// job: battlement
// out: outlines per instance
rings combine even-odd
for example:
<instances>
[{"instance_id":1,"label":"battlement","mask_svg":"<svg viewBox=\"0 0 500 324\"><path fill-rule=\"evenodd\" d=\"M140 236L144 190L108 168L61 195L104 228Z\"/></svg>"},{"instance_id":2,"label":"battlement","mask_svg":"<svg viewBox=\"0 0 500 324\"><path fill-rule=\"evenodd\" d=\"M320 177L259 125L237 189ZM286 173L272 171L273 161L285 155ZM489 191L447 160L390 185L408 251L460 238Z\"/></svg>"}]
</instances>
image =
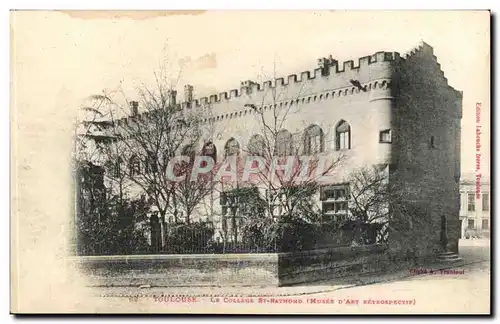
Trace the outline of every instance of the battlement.
<instances>
[{"instance_id":1,"label":"battlement","mask_svg":"<svg viewBox=\"0 0 500 324\"><path fill-rule=\"evenodd\" d=\"M330 89L336 89L351 86L349 82L352 75L360 76L365 69L367 77L362 78L361 83L367 83L373 80L387 78L389 73L383 73L384 63L389 70L390 62L398 61L400 58L400 54L396 52L387 52L381 51L371 55L359 58L355 61L351 60L339 63L330 56L329 58L319 58L317 61L318 67L313 70L289 75L286 78L280 77L260 83L250 80L245 80L240 82L240 88L214 94L205 97L197 98L192 100L192 105L189 105L185 102L180 105L184 108L188 107L194 108L206 105L219 103L231 100L263 93L273 88L284 88L294 86L300 87L303 82L323 82L331 85Z\"/></svg>"},{"instance_id":2,"label":"battlement","mask_svg":"<svg viewBox=\"0 0 500 324\"><path fill-rule=\"evenodd\" d=\"M237 88L199 98L193 98L193 85L185 85L185 101L174 104L181 109L193 109L209 106L214 116L237 116L246 115L244 105L252 102L261 104L264 108L269 105L299 103L310 103L319 100L331 99L368 92L373 93L369 96L377 98L381 95L371 92L378 92L382 89L390 90L395 69L403 63L412 64L413 60L423 56L433 58L439 68L431 46L422 41L417 46L403 55L396 52L379 51L371 55L364 56L357 59L340 62L331 56L316 59L318 68L269 80L259 83L252 80L242 80ZM286 93L284 98L274 99L272 103L264 99L268 90L277 88Z\"/></svg>"}]
</instances>

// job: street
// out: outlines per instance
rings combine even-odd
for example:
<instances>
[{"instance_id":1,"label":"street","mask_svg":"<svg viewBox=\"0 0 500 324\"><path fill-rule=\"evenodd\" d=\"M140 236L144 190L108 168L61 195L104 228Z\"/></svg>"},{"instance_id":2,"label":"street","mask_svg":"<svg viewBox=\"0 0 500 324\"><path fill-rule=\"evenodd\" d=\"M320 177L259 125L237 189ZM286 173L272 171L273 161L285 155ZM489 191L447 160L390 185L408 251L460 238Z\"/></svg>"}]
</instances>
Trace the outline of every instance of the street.
<instances>
[{"instance_id":1,"label":"street","mask_svg":"<svg viewBox=\"0 0 500 324\"><path fill-rule=\"evenodd\" d=\"M101 301L98 306L103 311L111 306L113 311L134 309L138 306L151 312L222 312L309 313L434 313L445 314L490 313L490 244L489 240L460 240L460 255L464 260L455 264L439 264L382 275L358 277L355 284L339 284L338 280L319 282L303 286L281 287L228 287L222 288L198 287L154 287L142 289L137 288L113 287L105 288L100 291ZM130 308L130 303L137 304Z\"/></svg>"},{"instance_id":2,"label":"street","mask_svg":"<svg viewBox=\"0 0 500 324\"><path fill-rule=\"evenodd\" d=\"M315 294L319 298L329 297L344 298L351 296L359 298L398 299L415 299L415 310L419 312L456 314L460 313L479 312L489 313L490 307L490 250L489 241L483 240L462 240L460 248L460 254L464 261L465 266L452 268L456 271L438 271L409 277L404 279L344 289L338 291ZM399 311L390 305L377 305L377 311ZM412 309L405 308L403 312L408 313Z\"/></svg>"}]
</instances>

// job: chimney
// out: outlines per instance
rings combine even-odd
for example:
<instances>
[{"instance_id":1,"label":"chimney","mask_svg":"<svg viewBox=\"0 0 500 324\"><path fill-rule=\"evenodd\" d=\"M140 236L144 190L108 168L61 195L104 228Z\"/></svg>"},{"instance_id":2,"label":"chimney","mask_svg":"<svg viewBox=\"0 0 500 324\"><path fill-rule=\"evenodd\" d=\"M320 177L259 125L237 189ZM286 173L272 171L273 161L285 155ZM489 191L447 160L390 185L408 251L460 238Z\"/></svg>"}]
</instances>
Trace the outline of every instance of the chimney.
<instances>
[{"instance_id":1,"label":"chimney","mask_svg":"<svg viewBox=\"0 0 500 324\"><path fill-rule=\"evenodd\" d=\"M189 84L186 84L184 87L184 100L189 103L193 101L193 86Z\"/></svg>"},{"instance_id":2,"label":"chimney","mask_svg":"<svg viewBox=\"0 0 500 324\"><path fill-rule=\"evenodd\" d=\"M240 86L240 88L242 92L247 92L245 93L250 94L252 90L252 85L255 84L253 81L249 80L244 80L246 81L241 81Z\"/></svg>"},{"instance_id":3,"label":"chimney","mask_svg":"<svg viewBox=\"0 0 500 324\"><path fill-rule=\"evenodd\" d=\"M333 65L338 63L338 61L334 59L333 58L330 54L328 58L319 58L318 61L318 67L322 69L322 75L324 76L328 75L329 69L329 67L333 66Z\"/></svg>"},{"instance_id":4,"label":"chimney","mask_svg":"<svg viewBox=\"0 0 500 324\"><path fill-rule=\"evenodd\" d=\"M176 99L177 91L175 90L170 90L169 92L170 102L171 106L175 106L176 104Z\"/></svg>"},{"instance_id":5,"label":"chimney","mask_svg":"<svg viewBox=\"0 0 500 324\"><path fill-rule=\"evenodd\" d=\"M140 104L136 101L130 101L130 105L131 113L130 113L132 117L134 117L138 115L138 104Z\"/></svg>"}]
</instances>

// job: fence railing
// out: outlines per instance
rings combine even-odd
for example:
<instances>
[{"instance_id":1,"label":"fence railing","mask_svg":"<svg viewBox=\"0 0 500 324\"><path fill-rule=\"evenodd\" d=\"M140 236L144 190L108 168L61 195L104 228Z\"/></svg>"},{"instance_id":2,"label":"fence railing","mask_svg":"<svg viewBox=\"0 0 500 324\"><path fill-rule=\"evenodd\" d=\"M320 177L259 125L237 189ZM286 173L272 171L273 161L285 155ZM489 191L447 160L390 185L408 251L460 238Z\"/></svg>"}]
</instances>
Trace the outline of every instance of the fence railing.
<instances>
[{"instance_id":1,"label":"fence railing","mask_svg":"<svg viewBox=\"0 0 500 324\"><path fill-rule=\"evenodd\" d=\"M375 243L377 235L376 231L368 231L358 232L351 226L341 228L328 223L289 223L271 224L271 226L279 224L278 229L262 228L229 227L225 224L210 222L194 222L189 224L183 223L167 223L162 234L158 229L152 230L147 243L143 241L140 248L130 247L126 248L104 249L107 245L101 245L96 249L91 249L91 254L85 253L78 253L82 255L120 254L215 254L238 253L272 253L301 251L329 247L349 246L355 239L363 244L371 244Z\"/></svg>"},{"instance_id":2,"label":"fence railing","mask_svg":"<svg viewBox=\"0 0 500 324\"><path fill-rule=\"evenodd\" d=\"M357 240L365 244L373 244L377 240L379 228L366 228L357 233L355 228L349 226L342 228L326 223L290 223L280 224L280 230L260 232L254 230L250 232L243 227L229 228L213 222L205 222L194 224L168 224L165 233L165 245L155 253L172 254L209 254L232 253L270 253L300 251L328 247L346 246L351 244L357 234Z\"/></svg>"}]
</instances>

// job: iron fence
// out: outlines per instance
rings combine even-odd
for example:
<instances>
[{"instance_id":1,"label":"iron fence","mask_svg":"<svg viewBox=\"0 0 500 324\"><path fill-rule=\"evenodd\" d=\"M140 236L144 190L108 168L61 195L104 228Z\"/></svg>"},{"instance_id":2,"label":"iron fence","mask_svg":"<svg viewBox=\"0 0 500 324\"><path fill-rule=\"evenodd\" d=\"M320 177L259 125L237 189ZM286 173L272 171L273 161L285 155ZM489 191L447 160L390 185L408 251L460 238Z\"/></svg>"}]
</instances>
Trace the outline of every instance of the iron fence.
<instances>
[{"instance_id":1,"label":"iron fence","mask_svg":"<svg viewBox=\"0 0 500 324\"><path fill-rule=\"evenodd\" d=\"M356 227L350 226L340 226L330 223L281 222L276 220L263 227L246 227L234 221L231 226L224 222L202 221L186 223L167 223L163 227L158 223L151 223L143 228L138 232L119 232L99 240L91 239L100 232L88 232L88 240L80 240L78 255L142 254L217 254L240 253L271 253L300 251L330 247L349 246L355 240L364 244L373 244L379 235L373 231L356 232Z\"/></svg>"},{"instance_id":2,"label":"iron fence","mask_svg":"<svg viewBox=\"0 0 500 324\"><path fill-rule=\"evenodd\" d=\"M179 223L175 224L168 224L165 231L165 238L163 247L153 252L165 254L213 254L236 253L271 253L300 251L328 247L349 246L357 235L355 227L349 226L340 227L329 223L282 223L278 231L267 233L255 231L249 233L242 227L229 227L221 222L200 222L188 224ZM357 240L364 244L373 244L377 239L378 228L360 231Z\"/></svg>"}]
</instances>

